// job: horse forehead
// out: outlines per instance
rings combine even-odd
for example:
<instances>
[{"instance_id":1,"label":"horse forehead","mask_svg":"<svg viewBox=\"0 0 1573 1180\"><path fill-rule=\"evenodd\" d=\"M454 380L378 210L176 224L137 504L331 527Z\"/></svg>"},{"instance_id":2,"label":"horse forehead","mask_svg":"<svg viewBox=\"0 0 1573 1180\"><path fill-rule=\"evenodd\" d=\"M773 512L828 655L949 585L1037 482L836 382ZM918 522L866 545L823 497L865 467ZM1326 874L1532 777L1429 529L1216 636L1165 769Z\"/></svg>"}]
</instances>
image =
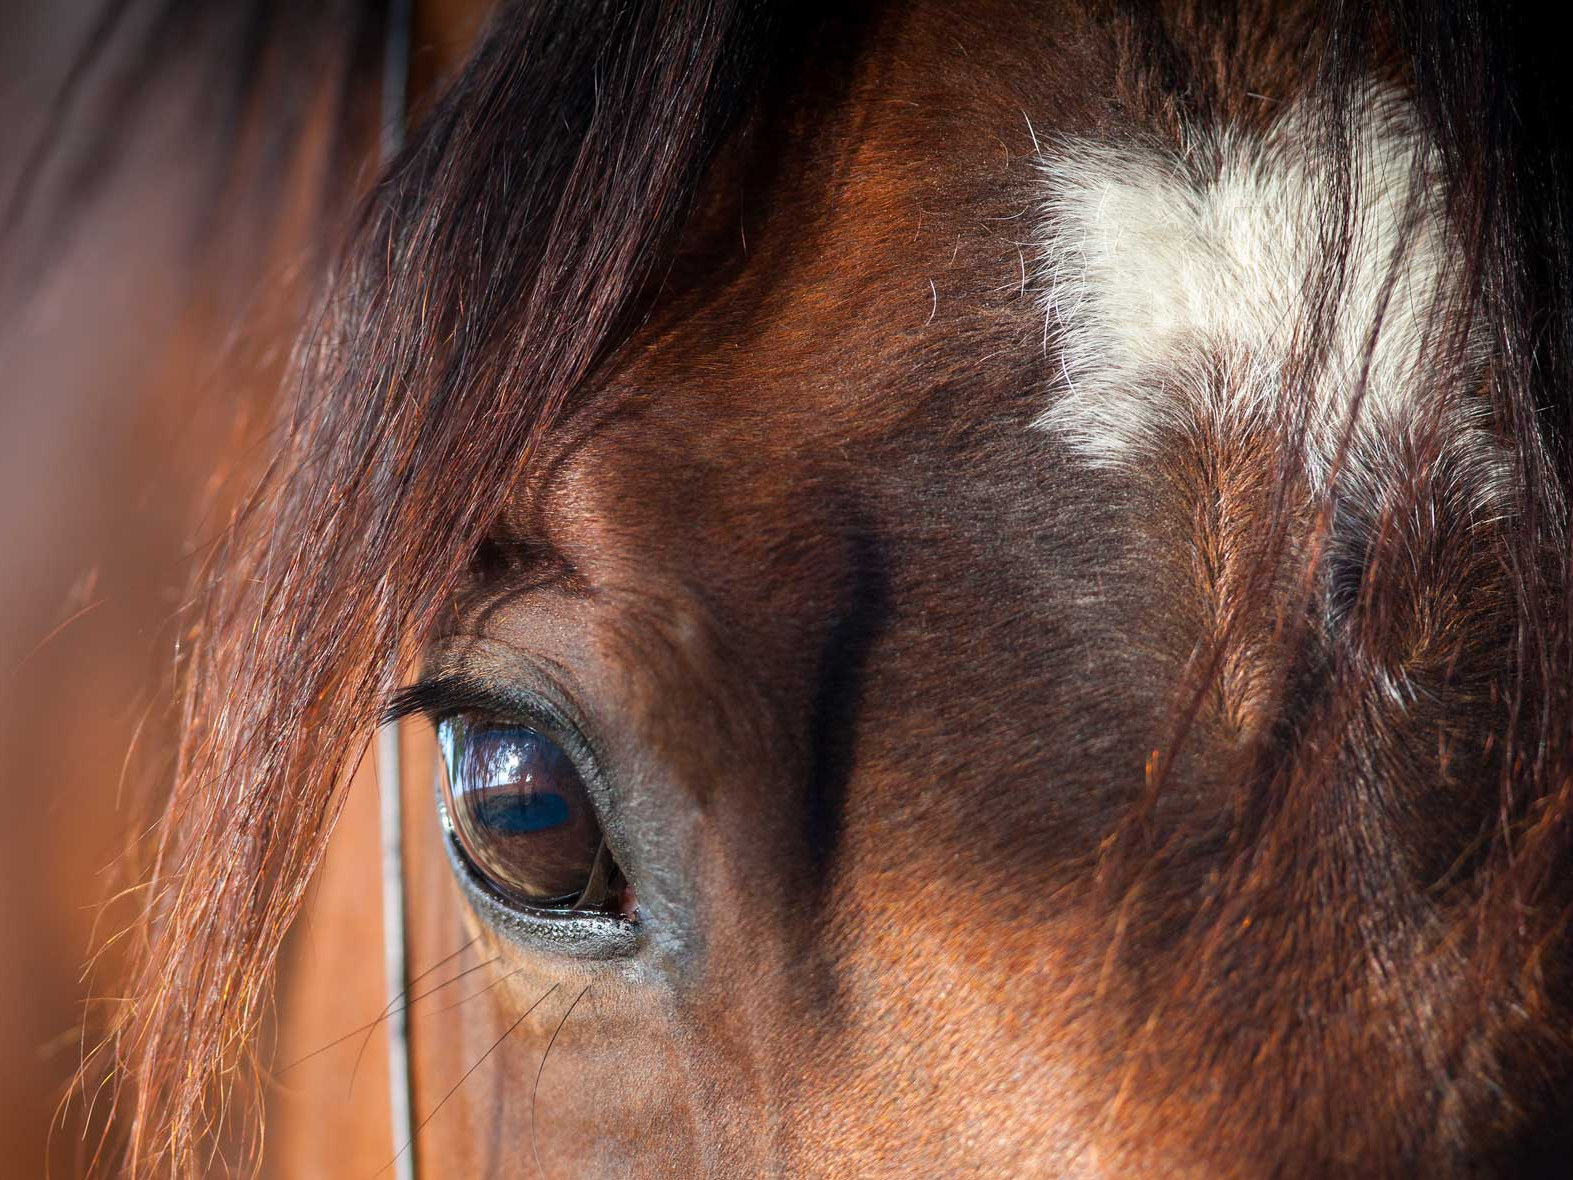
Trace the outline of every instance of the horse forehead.
<instances>
[{"instance_id":1,"label":"horse forehead","mask_svg":"<svg viewBox=\"0 0 1573 1180\"><path fill-rule=\"evenodd\" d=\"M1372 82L1354 102L1349 171L1342 170L1307 102L1289 102L1263 134L1247 134L1229 123L1194 124L1183 149L1070 140L1043 154L1039 228L1040 292L1059 371L1043 419L1089 466L1106 469L1149 462L1176 420L1200 422L1227 435L1250 423L1291 429L1312 487L1325 488L1341 449L1390 460L1400 443L1445 423L1452 453L1478 475L1474 499L1487 511L1500 511L1508 482L1471 394L1484 384L1486 345L1479 325L1463 340L1449 336L1448 317L1469 299L1461 239L1447 216L1440 162L1406 94ZM1343 200L1348 231L1328 242ZM1335 308L1330 325L1318 327L1319 299ZM1339 280L1324 281L1336 254ZM1319 366L1304 364L1312 339Z\"/></svg>"},{"instance_id":2,"label":"horse forehead","mask_svg":"<svg viewBox=\"0 0 1573 1180\"><path fill-rule=\"evenodd\" d=\"M1040 130L1053 126L1040 76L1000 45L982 15L957 24L954 12L926 4L866 34L881 47L834 87L811 74L795 104L814 116L764 121L718 159L650 322L626 342L615 379L587 395L588 410L547 446L571 457L528 486L566 514L695 510L695 492L739 472L729 508L790 498L792 488L846 456L840 475L857 482L857 464L954 448L944 437L1003 413L1022 434L1031 430L1030 392L1043 383L1042 309L1032 295L1032 245L1024 240L1041 180L1032 163L1035 107ZM1003 8L1012 21L1048 25L1051 17L987 3L980 14ZM1049 85L1054 107L1078 111L1087 100ZM979 71L999 77L997 86L978 86Z\"/></svg>"},{"instance_id":3,"label":"horse forehead","mask_svg":"<svg viewBox=\"0 0 1573 1180\"><path fill-rule=\"evenodd\" d=\"M813 412L781 405L766 395L740 396L724 382L707 383L691 376L653 391L637 390L612 399L610 411L567 442L545 467L545 474L515 499L514 513L531 517L556 546L605 562L619 557L682 566L766 547L786 536L820 532L839 488L857 480L860 464L839 461Z\"/></svg>"}]
</instances>

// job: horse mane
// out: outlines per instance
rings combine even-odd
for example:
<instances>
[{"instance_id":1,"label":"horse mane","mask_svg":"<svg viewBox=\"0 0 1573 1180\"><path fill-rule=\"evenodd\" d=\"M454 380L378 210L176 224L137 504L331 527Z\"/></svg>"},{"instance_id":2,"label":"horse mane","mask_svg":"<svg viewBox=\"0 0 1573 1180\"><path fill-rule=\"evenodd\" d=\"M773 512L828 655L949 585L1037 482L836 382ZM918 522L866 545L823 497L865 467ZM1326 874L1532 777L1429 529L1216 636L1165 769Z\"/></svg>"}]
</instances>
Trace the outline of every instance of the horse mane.
<instances>
[{"instance_id":1,"label":"horse mane","mask_svg":"<svg viewBox=\"0 0 1573 1180\"><path fill-rule=\"evenodd\" d=\"M647 5L521 0L500 7L479 49L369 195L297 352L278 451L213 556L180 659L184 705L179 767L157 841L136 976L111 1028L130 1174L195 1174L228 1129L236 1080L257 1070L247 1048L264 1020L278 952L341 809L346 783L420 637L433 626L549 425L637 326L718 145L749 108L757 77L780 58L781 20L763 4L726 0ZM1562 493L1572 472L1573 306L1567 145L1550 85L1552 40L1515 13L1447 2L1337 5L1319 43L1327 92L1346 96L1381 54L1401 59L1420 116L1448 166L1450 213L1463 232L1477 316L1495 331L1490 409L1525 493L1508 555L1515 618L1513 732L1503 738L1501 819L1472 921L1484 979L1547 968L1537 952L1560 928L1573 804L1573 664ZM1210 6L1171 27L1137 4L1104 12L1152 66L1143 86L1208 102L1194 37ZM1331 119L1330 151L1352 150ZM357 38L365 26L349 20L331 36ZM150 37L147 61L168 42ZM1552 919L1523 918L1539 904Z\"/></svg>"}]
</instances>

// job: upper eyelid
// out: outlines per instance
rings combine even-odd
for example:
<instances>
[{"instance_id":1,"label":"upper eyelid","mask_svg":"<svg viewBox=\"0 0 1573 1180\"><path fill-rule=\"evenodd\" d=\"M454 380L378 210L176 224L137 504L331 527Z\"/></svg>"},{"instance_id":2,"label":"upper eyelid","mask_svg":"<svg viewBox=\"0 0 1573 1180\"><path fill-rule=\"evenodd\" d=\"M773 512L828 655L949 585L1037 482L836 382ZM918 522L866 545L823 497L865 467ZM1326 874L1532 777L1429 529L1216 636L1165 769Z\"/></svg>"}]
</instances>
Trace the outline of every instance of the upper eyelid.
<instances>
[{"instance_id":1,"label":"upper eyelid","mask_svg":"<svg viewBox=\"0 0 1573 1180\"><path fill-rule=\"evenodd\" d=\"M576 701L553 679L546 678L531 660L520 663L535 673L519 684L462 671L440 671L394 693L382 713L383 725L416 715L423 715L434 725L453 714L468 711L482 712L538 729L569 749L576 762L599 767L602 751L590 734Z\"/></svg>"},{"instance_id":2,"label":"upper eyelid","mask_svg":"<svg viewBox=\"0 0 1573 1180\"><path fill-rule=\"evenodd\" d=\"M562 710L535 693L520 694L500 692L481 679L467 675L442 675L424 679L397 692L382 714L382 724L389 724L417 714L423 715L434 724L459 713L469 712L486 714L500 721L553 731L566 728L577 733L578 726L565 716Z\"/></svg>"}]
</instances>

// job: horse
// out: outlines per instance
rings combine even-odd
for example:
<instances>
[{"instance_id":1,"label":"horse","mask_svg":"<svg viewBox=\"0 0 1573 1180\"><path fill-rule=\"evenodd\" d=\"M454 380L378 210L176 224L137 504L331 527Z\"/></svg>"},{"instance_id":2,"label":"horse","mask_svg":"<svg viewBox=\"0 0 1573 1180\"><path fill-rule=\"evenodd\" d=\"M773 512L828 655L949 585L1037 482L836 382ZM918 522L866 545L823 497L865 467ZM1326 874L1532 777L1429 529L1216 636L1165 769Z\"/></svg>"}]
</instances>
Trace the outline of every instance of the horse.
<instances>
[{"instance_id":1,"label":"horse","mask_svg":"<svg viewBox=\"0 0 1573 1180\"><path fill-rule=\"evenodd\" d=\"M408 1033L414 1113L386 1154L421 1176L1465 1177L1562 1175L1573 1155L1568 823L1573 813L1573 628L1569 608L1569 179L1561 89L1547 34L1526 11L1463 3L894 1L842 9L715 0L613 5L523 0L498 5L462 64L382 161L302 323L273 447L213 551L181 640L181 757L155 845L137 968L105 1039L126 1175L183 1174L257 1158L248 1090L280 955L378 725L405 725L404 813L406 876L408 970L385 1015L434 995ZM375 923L363 920L341 952L374 959Z\"/></svg>"}]
</instances>

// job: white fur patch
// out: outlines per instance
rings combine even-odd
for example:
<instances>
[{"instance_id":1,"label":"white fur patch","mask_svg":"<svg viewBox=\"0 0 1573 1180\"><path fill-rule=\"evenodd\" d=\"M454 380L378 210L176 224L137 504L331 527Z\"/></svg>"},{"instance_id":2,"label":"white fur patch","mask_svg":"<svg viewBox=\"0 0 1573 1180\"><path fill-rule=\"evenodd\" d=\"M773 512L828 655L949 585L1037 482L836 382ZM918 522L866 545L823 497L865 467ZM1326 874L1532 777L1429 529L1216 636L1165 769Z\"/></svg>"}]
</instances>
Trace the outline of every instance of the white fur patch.
<instances>
[{"instance_id":1,"label":"white fur patch","mask_svg":"<svg viewBox=\"0 0 1573 1180\"><path fill-rule=\"evenodd\" d=\"M1347 431L1368 445L1417 425L1428 411L1454 417L1473 445L1491 447L1464 392L1483 374L1483 348L1445 349L1437 337L1438 312L1459 299L1461 254L1444 212L1435 161L1403 100L1373 90L1360 108L1352 170L1342 178L1315 141L1313 120L1291 107L1265 138L1223 129L1196 132L1184 152L1142 143L1059 142L1039 157L1045 183L1040 283L1046 303L1048 341L1059 360L1057 388L1043 421L1094 466L1124 466L1139 461L1167 424L1204 413L1228 420L1304 423L1307 469L1315 482L1325 476ZM1341 182L1350 184L1348 253L1327 363L1309 389L1289 388L1296 348L1314 322L1313 285L1340 233L1323 234ZM1454 359L1445 373L1436 359L1445 352Z\"/></svg>"}]
</instances>

